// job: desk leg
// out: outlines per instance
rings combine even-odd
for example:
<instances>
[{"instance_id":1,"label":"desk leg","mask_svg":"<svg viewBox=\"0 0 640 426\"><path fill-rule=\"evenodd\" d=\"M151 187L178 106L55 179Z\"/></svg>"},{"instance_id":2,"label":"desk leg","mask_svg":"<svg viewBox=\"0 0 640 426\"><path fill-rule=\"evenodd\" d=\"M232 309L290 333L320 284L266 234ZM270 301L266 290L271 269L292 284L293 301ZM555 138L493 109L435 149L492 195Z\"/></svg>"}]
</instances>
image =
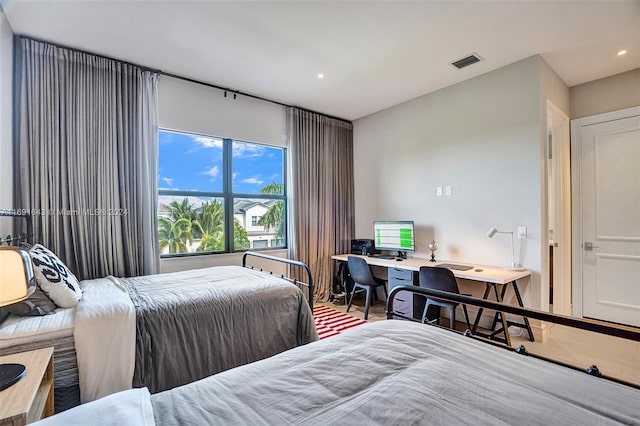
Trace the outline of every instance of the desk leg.
<instances>
[{"instance_id":1,"label":"desk leg","mask_svg":"<svg viewBox=\"0 0 640 426\"><path fill-rule=\"evenodd\" d=\"M476 316L472 329L472 333L475 334L492 339L496 338L497 334L504 333L505 337L504 340L500 338L496 340L502 341L509 346L511 346L510 337L508 333L508 327L505 314L501 312L496 312L492 324L492 333L488 335L477 332L478 323L485 308L480 308ZM485 291L482 298L487 301L491 289L493 287L497 302L501 303L503 299L497 289L497 284L486 282L485 285ZM502 325L502 329L494 331L498 321L498 316L499 314Z\"/></svg>"},{"instance_id":2,"label":"desk leg","mask_svg":"<svg viewBox=\"0 0 640 426\"><path fill-rule=\"evenodd\" d=\"M472 333L475 334L479 323L479 321L484 310L484 308L480 308L476 315L472 329ZM489 283L485 283L486 287L485 286L485 291L482 298L486 300L488 297L491 288Z\"/></svg>"},{"instance_id":3,"label":"desk leg","mask_svg":"<svg viewBox=\"0 0 640 426\"><path fill-rule=\"evenodd\" d=\"M345 295L347 291L346 286L346 281L345 277L346 271L346 267L345 262L337 261L337 270L333 278L334 282L330 291L328 300L333 301L338 294L334 293L335 284L341 284ZM347 297L345 296L345 302Z\"/></svg>"},{"instance_id":4,"label":"desk leg","mask_svg":"<svg viewBox=\"0 0 640 426\"><path fill-rule=\"evenodd\" d=\"M495 313L493 322L492 326L492 330L494 330L499 316L502 324L502 330L493 331L490 336L493 337L501 332L504 334L504 340L507 346L511 346L511 341L508 329L508 322L505 313L501 311ZM503 288L501 292L498 293L497 284L492 284L495 293L496 299L499 303L503 303L503 298L505 291L506 285L503 285Z\"/></svg>"},{"instance_id":5,"label":"desk leg","mask_svg":"<svg viewBox=\"0 0 640 426\"><path fill-rule=\"evenodd\" d=\"M530 341L535 341L528 317L522 317L524 322L520 323L506 320L507 325L511 326L515 326L520 328L524 328L527 330ZM516 281L512 281L511 283L513 287L519 307L524 307L522 299ZM498 299L498 295L496 290L496 299L502 302L506 293L507 285L504 285L500 293L500 299ZM493 322L492 326L492 330L494 330L498 320L498 316L504 317L504 313L500 312L496 312Z\"/></svg>"},{"instance_id":6,"label":"desk leg","mask_svg":"<svg viewBox=\"0 0 640 426\"><path fill-rule=\"evenodd\" d=\"M527 317L523 317L524 323L524 327L527 331L529 336L529 340L533 343L535 339L531 328L529 320ZM512 283L517 300L520 307L524 306L516 281L512 281ZM518 326L522 327L522 324Z\"/></svg>"},{"instance_id":7,"label":"desk leg","mask_svg":"<svg viewBox=\"0 0 640 426\"><path fill-rule=\"evenodd\" d=\"M497 285L498 284L492 284L491 286L493 287L496 299L496 301L501 302L504 300L505 291L506 289L506 285L503 285L500 295L498 294ZM502 316L502 312L495 312L494 317L492 323L491 330L495 330L498 320L498 318Z\"/></svg>"}]
</instances>

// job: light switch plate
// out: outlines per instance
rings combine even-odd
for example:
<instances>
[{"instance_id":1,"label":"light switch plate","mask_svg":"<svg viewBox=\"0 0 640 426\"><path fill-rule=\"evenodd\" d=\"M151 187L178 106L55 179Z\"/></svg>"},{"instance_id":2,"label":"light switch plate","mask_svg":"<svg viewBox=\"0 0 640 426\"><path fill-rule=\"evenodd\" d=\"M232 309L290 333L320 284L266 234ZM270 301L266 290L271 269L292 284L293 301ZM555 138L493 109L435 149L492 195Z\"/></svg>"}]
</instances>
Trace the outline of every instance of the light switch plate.
<instances>
[{"instance_id":1,"label":"light switch plate","mask_svg":"<svg viewBox=\"0 0 640 426\"><path fill-rule=\"evenodd\" d=\"M452 194L452 187L450 185L446 185L448 186L445 186L445 195L447 196L451 196Z\"/></svg>"},{"instance_id":2,"label":"light switch plate","mask_svg":"<svg viewBox=\"0 0 640 426\"><path fill-rule=\"evenodd\" d=\"M439 198L440 197L443 195L443 190L442 186L438 186L436 189L436 194Z\"/></svg>"},{"instance_id":3,"label":"light switch plate","mask_svg":"<svg viewBox=\"0 0 640 426\"><path fill-rule=\"evenodd\" d=\"M525 238L527 237L527 233L526 226L518 226L517 229L517 237L520 238Z\"/></svg>"}]
</instances>

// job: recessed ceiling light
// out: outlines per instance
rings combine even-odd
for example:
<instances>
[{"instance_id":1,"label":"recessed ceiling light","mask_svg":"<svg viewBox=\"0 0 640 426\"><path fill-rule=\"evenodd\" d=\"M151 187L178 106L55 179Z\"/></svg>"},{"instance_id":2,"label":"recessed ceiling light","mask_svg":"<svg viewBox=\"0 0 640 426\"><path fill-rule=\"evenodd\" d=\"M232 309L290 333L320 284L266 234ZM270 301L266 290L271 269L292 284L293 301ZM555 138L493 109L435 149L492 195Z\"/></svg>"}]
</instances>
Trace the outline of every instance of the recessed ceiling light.
<instances>
[{"instance_id":1,"label":"recessed ceiling light","mask_svg":"<svg viewBox=\"0 0 640 426\"><path fill-rule=\"evenodd\" d=\"M627 50L621 50L617 52L617 55L620 56L625 55L627 52Z\"/></svg>"},{"instance_id":2,"label":"recessed ceiling light","mask_svg":"<svg viewBox=\"0 0 640 426\"><path fill-rule=\"evenodd\" d=\"M318 80L319 79L324 79L324 74L320 73L317 75Z\"/></svg>"}]
</instances>

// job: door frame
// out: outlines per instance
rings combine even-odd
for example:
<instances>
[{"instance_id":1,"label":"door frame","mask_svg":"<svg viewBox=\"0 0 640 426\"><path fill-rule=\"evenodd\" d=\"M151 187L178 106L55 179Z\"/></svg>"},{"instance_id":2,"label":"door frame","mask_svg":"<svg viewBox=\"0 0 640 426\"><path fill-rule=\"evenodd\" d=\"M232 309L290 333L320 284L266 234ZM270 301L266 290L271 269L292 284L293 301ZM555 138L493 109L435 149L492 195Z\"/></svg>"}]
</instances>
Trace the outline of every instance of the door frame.
<instances>
[{"instance_id":1,"label":"door frame","mask_svg":"<svg viewBox=\"0 0 640 426\"><path fill-rule=\"evenodd\" d=\"M581 164L582 150L581 129L586 126L633 117L640 115L640 106L594 115L577 119L571 121L571 159L572 169L571 173L572 177L572 225L573 293L572 299L573 303L572 315L579 318L583 318L583 308L582 304L583 296L583 282L582 278L583 264L583 254L582 245L583 237L582 222L583 218L582 211L582 193L581 178L582 162Z\"/></svg>"},{"instance_id":2,"label":"door frame","mask_svg":"<svg viewBox=\"0 0 640 426\"><path fill-rule=\"evenodd\" d=\"M549 232L550 226L553 222L554 230L553 240L554 246L553 271L546 271L547 274L553 274L554 295L553 300L553 313L565 315L571 315L572 294L571 273L572 266L571 213L571 191L570 122L569 117L547 98L546 107L547 133L551 135L551 145L547 139L545 156L547 174L554 170L555 181L548 180L548 185L552 186L555 190L547 189L547 226L543 252L547 259L546 265L550 265L549 256L550 237ZM545 291L549 292L549 283ZM548 284L553 277L549 277ZM552 212L550 206L554 207ZM553 161L548 160L552 157Z\"/></svg>"}]
</instances>

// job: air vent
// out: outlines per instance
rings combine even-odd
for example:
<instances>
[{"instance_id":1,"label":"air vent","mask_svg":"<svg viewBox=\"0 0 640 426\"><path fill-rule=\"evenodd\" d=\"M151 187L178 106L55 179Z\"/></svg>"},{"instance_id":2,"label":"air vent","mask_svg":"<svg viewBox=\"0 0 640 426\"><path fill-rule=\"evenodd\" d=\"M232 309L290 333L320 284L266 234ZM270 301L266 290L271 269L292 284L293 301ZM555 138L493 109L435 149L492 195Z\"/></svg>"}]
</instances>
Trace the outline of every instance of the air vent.
<instances>
[{"instance_id":1,"label":"air vent","mask_svg":"<svg viewBox=\"0 0 640 426\"><path fill-rule=\"evenodd\" d=\"M482 59L480 56L475 53L471 54L450 64L457 68L461 69L473 64L481 61Z\"/></svg>"}]
</instances>

